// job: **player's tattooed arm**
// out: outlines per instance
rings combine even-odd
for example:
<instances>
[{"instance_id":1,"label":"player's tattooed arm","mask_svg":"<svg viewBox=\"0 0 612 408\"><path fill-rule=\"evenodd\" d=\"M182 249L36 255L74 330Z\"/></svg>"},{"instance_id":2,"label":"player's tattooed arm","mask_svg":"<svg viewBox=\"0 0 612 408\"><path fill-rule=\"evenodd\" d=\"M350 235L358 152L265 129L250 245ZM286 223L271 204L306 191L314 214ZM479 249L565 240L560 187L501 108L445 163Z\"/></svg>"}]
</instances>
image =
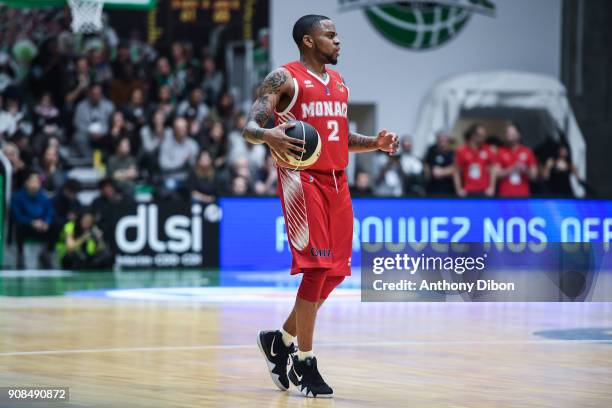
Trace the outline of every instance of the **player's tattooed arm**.
<instances>
[{"instance_id":1,"label":"player's tattooed arm","mask_svg":"<svg viewBox=\"0 0 612 408\"><path fill-rule=\"evenodd\" d=\"M393 154L397 152L399 145L398 138L395 133L381 130L376 137L369 137L353 132L349 132L348 144L349 146L349 151L354 152L367 152L379 150Z\"/></svg>"},{"instance_id":2,"label":"player's tattooed arm","mask_svg":"<svg viewBox=\"0 0 612 408\"><path fill-rule=\"evenodd\" d=\"M290 156L299 160L299 154L305 151L303 147L304 141L293 139L285 134L285 130L296 125L292 123L283 123L271 129L264 128L265 124L278 106L283 97L290 100L295 92L291 76L285 68L278 68L270 73L264 80L257 92L256 98L252 106L243 134L244 138L250 143L259 144L266 143L270 149L274 151L280 157L286 159Z\"/></svg>"},{"instance_id":3,"label":"player's tattooed arm","mask_svg":"<svg viewBox=\"0 0 612 408\"><path fill-rule=\"evenodd\" d=\"M259 144L264 143L264 136L267 130L264 127L283 95L288 95L293 93L293 85L290 76L285 68L278 68L268 74L260 86L257 91L256 98L252 105L245 129L243 131L243 135L246 140L252 143Z\"/></svg>"},{"instance_id":4,"label":"player's tattooed arm","mask_svg":"<svg viewBox=\"0 0 612 408\"><path fill-rule=\"evenodd\" d=\"M366 152L373 151L377 150L376 142L376 138L362 135L355 132L349 131L348 143L349 145L349 151L356 152Z\"/></svg>"}]
</instances>

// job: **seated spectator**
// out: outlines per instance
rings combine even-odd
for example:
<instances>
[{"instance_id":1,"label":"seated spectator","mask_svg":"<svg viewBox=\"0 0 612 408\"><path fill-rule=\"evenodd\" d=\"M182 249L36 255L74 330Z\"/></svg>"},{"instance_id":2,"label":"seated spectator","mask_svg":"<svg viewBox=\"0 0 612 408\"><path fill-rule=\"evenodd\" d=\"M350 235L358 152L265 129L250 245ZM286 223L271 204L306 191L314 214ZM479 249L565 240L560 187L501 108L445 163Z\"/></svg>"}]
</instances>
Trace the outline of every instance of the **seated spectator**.
<instances>
[{"instance_id":1,"label":"seated spectator","mask_svg":"<svg viewBox=\"0 0 612 408\"><path fill-rule=\"evenodd\" d=\"M178 190L187 177L189 169L195 163L199 150L198 144L188 136L187 120L181 117L177 117L174 122L172 135L165 137L160 147L159 160L159 167L163 176L164 184L161 193L173 192Z\"/></svg>"},{"instance_id":2,"label":"seated spectator","mask_svg":"<svg viewBox=\"0 0 612 408\"><path fill-rule=\"evenodd\" d=\"M255 184L254 189L255 194L260 195L275 195L277 190L277 169L274 158L270 155L266 159L265 166L259 169L255 172L256 176Z\"/></svg>"},{"instance_id":3,"label":"seated spectator","mask_svg":"<svg viewBox=\"0 0 612 408\"><path fill-rule=\"evenodd\" d=\"M21 159L19 150L15 144L10 142L3 145L2 152L7 158L11 164L12 168L12 190L16 191L21 188L26 174L24 173L27 171L27 167L22 159Z\"/></svg>"},{"instance_id":4,"label":"seated spectator","mask_svg":"<svg viewBox=\"0 0 612 408\"><path fill-rule=\"evenodd\" d=\"M22 268L24 264L23 255L23 247L26 239L35 239L48 243L46 250L41 261L47 267L49 256L52 247L53 237L53 232L51 228L54 217L54 211L52 203L46 195L41 189L41 183L38 172L33 171L29 171L26 175L23 188L16 192L11 201L11 213L15 223L17 250L17 267Z\"/></svg>"},{"instance_id":5,"label":"seated spectator","mask_svg":"<svg viewBox=\"0 0 612 408\"><path fill-rule=\"evenodd\" d=\"M164 139L172 137L172 129L166 126L166 117L163 110L156 110L147 124L141 128L140 133L141 148L140 163L141 168L145 171L145 176L150 179L154 175L160 172L158 163L159 149Z\"/></svg>"},{"instance_id":6,"label":"seated spectator","mask_svg":"<svg viewBox=\"0 0 612 408\"><path fill-rule=\"evenodd\" d=\"M157 99L157 103L155 106L155 110L163 110L166 116L166 117L170 118L174 117L176 108L171 89L170 85L164 85L159 88Z\"/></svg>"},{"instance_id":7,"label":"seated spectator","mask_svg":"<svg viewBox=\"0 0 612 408\"><path fill-rule=\"evenodd\" d=\"M143 153L148 154L157 154L162 143L166 137L172 137L172 129L166 126L166 116L163 110L155 110L151 118L151 119L140 131L141 144Z\"/></svg>"},{"instance_id":8,"label":"seated spectator","mask_svg":"<svg viewBox=\"0 0 612 408\"><path fill-rule=\"evenodd\" d=\"M358 171L355 177L355 181L354 185L350 187L351 196L355 197L373 196L373 190L371 185L370 176L368 172L362 171Z\"/></svg>"},{"instance_id":9,"label":"seated spectator","mask_svg":"<svg viewBox=\"0 0 612 408\"><path fill-rule=\"evenodd\" d=\"M233 178L231 186L230 194L236 196L240 196L247 195L251 193L248 180L245 177L239 176Z\"/></svg>"},{"instance_id":10,"label":"seated spectator","mask_svg":"<svg viewBox=\"0 0 612 408\"><path fill-rule=\"evenodd\" d=\"M207 97L206 103L210 106L215 106L221 94L224 82L223 74L221 71L216 69L216 64L214 58L208 55L205 55L202 61L201 82L201 87Z\"/></svg>"},{"instance_id":11,"label":"seated spectator","mask_svg":"<svg viewBox=\"0 0 612 408\"><path fill-rule=\"evenodd\" d=\"M132 90L129 102L124 106L123 110L126 120L134 131L138 132L146 125L147 115L147 110L148 110L144 92L142 88L136 88Z\"/></svg>"},{"instance_id":12,"label":"seated spectator","mask_svg":"<svg viewBox=\"0 0 612 408\"><path fill-rule=\"evenodd\" d=\"M58 192L65 181L65 173L61 167L59 153L56 147L48 146L39 161L39 164L41 175L43 189L51 196L55 195Z\"/></svg>"},{"instance_id":13,"label":"seated spectator","mask_svg":"<svg viewBox=\"0 0 612 408\"><path fill-rule=\"evenodd\" d=\"M218 101L211 114L211 115L215 121L221 121L225 127L231 126L232 120L237 112L235 107L234 98L230 92L226 90L220 97Z\"/></svg>"},{"instance_id":14,"label":"seated spectator","mask_svg":"<svg viewBox=\"0 0 612 408\"><path fill-rule=\"evenodd\" d=\"M82 211L77 217L77 219L66 223L63 228L56 249L62 268L67 269L87 270L90 269L107 269L112 267L114 261L112 254L108 249L104 241L103 235L103 231L95 225L94 214L90 211Z\"/></svg>"},{"instance_id":15,"label":"seated spectator","mask_svg":"<svg viewBox=\"0 0 612 408\"><path fill-rule=\"evenodd\" d=\"M92 209L95 217L95 221L100 227L107 238L113 235L115 223L114 223L117 206L129 201L117 190L111 178L105 178L99 182L100 195L92 202Z\"/></svg>"},{"instance_id":16,"label":"seated spectator","mask_svg":"<svg viewBox=\"0 0 612 408\"><path fill-rule=\"evenodd\" d=\"M58 136L54 134L50 134L43 139L39 141L40 143L39 147L34 152L39 152L38 156L43 155L45 151L49 148L53 148L58 152L59 158L59 165L62 169L66 170L68 167L67 163L70 156L70 153L66 145L62 145Z\"/></svg>"},{"instance_id":17,"label":"seated spectator","mask_svg":"<svg viewBox=\"0 0 612 408\"><path fill-rule=\"evenodd\" d=\"M82 206L77 196L80 188L80 184L78 180L72 179L68 179L64 184L58 194L52 199L54 210L54 224L58 227L57 230L60 231L63 226L69 221L75 220L77 213L81 210Z\"/></svg>"},{"instance_id":18,"label":"seated spectator","mask_svg":"<svg viewBox=\"0 0 612 408\"><path fill-rule=\"evenodd\" d=\"M93 84L89 90L88 97L82 101L77 105L73 121L75 129L73 141L75 145L76 153L82 156L90 156L92 151L92 145L96 148L100 148L104 147L104 138L108 131L108 125L110 117L114 109L114 105L103 96L101 84Z\"/></svg>"},{"instance_id":19,"label":"seated spectator","mask_svg":"<svg viewBox=\"0 0 612 408\"><path fill-rule=\"evenodd\" d=\"M230 170L230 175L232 179L238 177L240 177L246 180L249 191L252 183L252 174L251 174L247 159L243 157L236 160L234 164Z\"/></svg>"},{"instance_id":20,"label":"seated spectator","mask_svg":"<svg viewBox=\"0 0 612 408\"><path fill-rule=\"evenodd\" d=\"M453 174L456 193L460 197L482 197L486 196L490 197L495 194L496 178L495 166L496 160L492 151L484 142L486 135L486 130L481 124L474 124L467 129L464 135L465 144L458 147L455 156L455 168Z\"/></svg>"},{"instance_id":21,"label":"seated spectator","mask_svg":"<svg viewBox=\"0 0 612 408\"><path fill-rule=\"evenodd\" d=\"M34 133L45 132L45 128L51 127L55 130L60 119L60 111L53 101L50 92L45 92L41 97L38 104L35 107L33 113L34 121L33 119Z\"/></svg>"},{"instance_id":22,"label":"seated spectator","mask_svg":"<svg viewBox=\"0 0 612 408\"><path fill-rule=\"evenodd\" d=\"M109 143L108 149L109 153L114 151L119 141L124 138L128 138L131 144L132 149L135 153L139 150L140 144L139 138L136 138L134 133L133 133L129 123L125 121L124 115L122 111L116 110L111 116L109 124L108 144Z\"/></svg>"},{"instance_id":23,"label":"seated spectator","mask_svg":"<svg viewBox=\"0 0 612 408\"><path fill-rule=\"evenodd\" d=\"M454 157L454 153L450 145L450 135L443 131L437 133L436 138L436 143L429 148L425 156L424 165L424 172L427 183L427 194L434 196L449 196L454 195L453 176L454 166L453 168Z\"/></svg>"},{"instance_id":24,"label":"seated spectator","mask_svg":"<svg viewBox=\"0 0 612 408\"><path fill-rule=\"evenodd\" d=\"M424 181L424 170L422 161L412 153L412 138L409 136L404 136L401 140L400 164L402 169L403 177L403 187L405 194L416 196L425 196Z\"/></svg>"},{"instance_id":25,"label":"seated spectator","mask_svg":"<svg viewBox=\"0 0 612 408\"><path fill-rule=\"evenodd\" d=\"M134 184L138 176L138 171L135 158L131 154L131 148L130 141L127 137L123 137L117 142L115 154L109 158L107 168L107 173L115 183L116 185L124 194L129 195L133 194Z\"/></svg>"},{"instance_id":26,"label":"seated spectator","mask_svg":"<svg viewBox=\"0 0 612 408\"><path fill-rule=\"evenodd\" d=\"M155 63L155 67L153 71L149 85L150 95L157 95L159 99L159 92L162 87L166 86L170 86L172 83L172 75L170 63L167 57L162 56L157 59ZM168 87L169 94L171 98L171 89L172 88Z\"/></svg>"},{"instance_id":27,"label":"seated spectator","mask_svg":"<svg viewBox=\"0 0 612 408\"><path fill-rule=\"evenodd\" d=\"M21 158L27 167L31 167L36 164L35 159L33 148L30 138L22 131L18 131L9 139L19 150Z\"/></svg>"},{"instance_id":28,"label":"seated spectator","mask_svg":"<svg viewBox=\"0 0 612 408\"><path fill-rule=\"evenodd\" d=\"M215 167L218 168L225 166L227 149L227 141L225 135L225 127L221 121L213 121L207 136L201 142L202 148L210 152Z\"/></svg>"},{"instance_id":29,"label":"seated spectator","mask_svg":"<svg viewBox=\"0 0 612 408\"><path fill-rule=\"evenodd\" d=\"M204 92L199 88L195 88L190 91L188 99L184 100L178 105L177 112L178 116L185 116L193 117L195 121L200 122L209 114L209 110L208 106L204 103L205 97Z\"/></svg>"},{"instance_id":30,"label":"seated spectator","mask_svg":"<svg viewBox=\"0 0 612 408\"><path fill-rule=\"evenodd\" d=\"M573 190L571 186L570 179L572 174L579 179L577 168L573 165L567 143L563 143L558 146L555 156L547 160L543 168L543 179L547 184L548 193L556 197L571 198L575 197Z\"/></svg>"},{"instance_id":31,"label":"seated spectator","mask_svg":"<svg viewBox=\"0 0 612 408\"><path fill-rule=\"evenodd\" d=\"M536 180L537 174L537 163L533 151L526 146L521 144L521 134L516 124L510 123L506 128L505 138L506 146L499 148L497 155L499 187L498 193L500 197L530 197L530 181Z\"/></svg>"},{"instance_id":32,"label":"seated spectator","mask_svg":"<svg viewBox=\"0 0 612 408\"><path fill-rule=\"evenodd\" d=\"M391 156L387 153L380 151L376 153L374 160L374 175L375 173L374 193L378 196L391 196L398 197L403 195L403 170L400 162L400 158L397 154Z\"/></svg>"},{"instance_id":33,"label":"seated spectator","mask_svg":"<svg viewBox=\"0 0 612 408\"><path fill-rule=\"evenodd\" d=\"M218 180L216 176L211 157L208 151L202 150L199 155L198 159L186 182L186 188L190 193L192 200L208 204L214 202L218 193Z\"/></svg>"},{"instance_id":34,"label":"seated spectator","mask_svg":"<svg viewBox=\"0 0 612 408\"><path fill-rule=\"evenodd\" d=\"M7 98L6 96L4 106L0 106L1 110L0 111L0 134L5 140L17 133L20 129L27 112L25 106L22 106L17 96L15 95Z\"/></svg>"}]
</instances>

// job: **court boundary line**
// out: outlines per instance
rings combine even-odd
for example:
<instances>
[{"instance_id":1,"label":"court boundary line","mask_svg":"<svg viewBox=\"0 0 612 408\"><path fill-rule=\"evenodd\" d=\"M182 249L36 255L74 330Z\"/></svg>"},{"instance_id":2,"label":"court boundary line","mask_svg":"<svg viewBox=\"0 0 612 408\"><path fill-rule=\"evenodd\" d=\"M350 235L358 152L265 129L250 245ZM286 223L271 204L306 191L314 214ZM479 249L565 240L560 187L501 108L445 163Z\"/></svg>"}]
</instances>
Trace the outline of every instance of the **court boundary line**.
<instances>
[{"instance_id":1,"label":"court boundary line","mask_svg":"<svg viewBox=\"0 0 612 408\"><path fill-rule=\"evenodd\" d=\"M537 340L473 340L441 341L411 341L389 342L362 342L348 343L344 342L332 343L323 343L317 344L317 348L334 347L391 347L414 346L441 346L464 345L523 345L521 344L564 345L601 344L612 343L611 339L543 340ZM165 352L199 350L218 350L255 349L256 344L241 344L237 345L215 345L181 346L137 347L111 348L81 349L49 350L20 351L10 352L0 352L0 357L5 357L41 355L80 354L138 352Z\"/></svg>"}]
</instances>

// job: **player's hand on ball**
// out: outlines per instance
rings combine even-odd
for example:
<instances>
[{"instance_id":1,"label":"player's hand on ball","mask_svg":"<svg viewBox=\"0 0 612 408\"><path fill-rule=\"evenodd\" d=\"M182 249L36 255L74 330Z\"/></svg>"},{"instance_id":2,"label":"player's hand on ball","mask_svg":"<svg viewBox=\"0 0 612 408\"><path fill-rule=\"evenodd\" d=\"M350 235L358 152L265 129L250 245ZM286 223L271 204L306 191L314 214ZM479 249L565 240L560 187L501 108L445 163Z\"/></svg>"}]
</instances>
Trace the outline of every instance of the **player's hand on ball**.
<instances>
[{"instance_id":1,"label":"player's hand on ball","mask_svg":"<svg viewBox=\"0 0 612 408\"><path fill-rule=\"evenodd\" d=\"M385 130L381 130L378 134L376 140L377 148L382 151L387 152L391 155L397 153L399 146L399 142L398 137L395 133Z\"/></svg>"},{"instance_id":2,"label":"player's hand on ball","mask_svg":"<svg viewBox=\"0 0 612 408\"><path fill-rule=\"evenodd\" d=\"M297 160L301 159L299 154L305 152L305 148L300 147L304 145L304 141L292 138L285 134L286 129L292 128L296 125L292 123L284 123L272 129L267 130L264 136L264 142L278 155L282 158L286 159L290 156Z\"/></svg>"}]
</instances>

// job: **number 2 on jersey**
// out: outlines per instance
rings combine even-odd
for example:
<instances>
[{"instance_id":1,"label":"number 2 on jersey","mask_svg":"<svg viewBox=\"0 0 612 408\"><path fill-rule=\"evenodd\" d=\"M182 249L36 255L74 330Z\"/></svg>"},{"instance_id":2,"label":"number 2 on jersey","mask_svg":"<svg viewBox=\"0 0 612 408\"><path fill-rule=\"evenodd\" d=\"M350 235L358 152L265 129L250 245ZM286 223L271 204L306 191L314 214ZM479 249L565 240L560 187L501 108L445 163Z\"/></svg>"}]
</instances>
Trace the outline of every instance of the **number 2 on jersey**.
<instances>
[{"instance_id":1,"label":"number 2 on jersey","mask_svg":"<svg viewBox=\"0 0 612 408\"><path fill-rule=\"evenodd\" d=\"M328 137L328 141L339 141L339 136L338 134L339 130L339 126L337 121L335 120L331 120L327 121L327 128L331 130L331 132Z\"/></svg>"}]
</instances>

